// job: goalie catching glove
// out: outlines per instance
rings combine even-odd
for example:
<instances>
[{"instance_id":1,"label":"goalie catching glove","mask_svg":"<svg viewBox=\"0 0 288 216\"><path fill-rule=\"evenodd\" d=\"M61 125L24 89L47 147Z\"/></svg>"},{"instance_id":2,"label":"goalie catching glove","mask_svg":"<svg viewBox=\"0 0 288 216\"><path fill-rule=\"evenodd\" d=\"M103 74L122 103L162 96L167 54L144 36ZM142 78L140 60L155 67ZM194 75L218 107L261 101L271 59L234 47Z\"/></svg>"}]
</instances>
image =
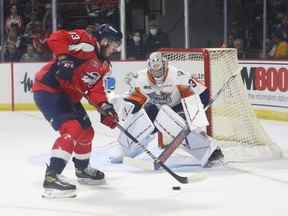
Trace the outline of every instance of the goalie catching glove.
<instances>
[{"instance_id":1,"label":"goalie catching glove","mask_svg":"<svg viewBox=\"0 0 288 216\"><path fill-rule=\"evenodd\" d=\"M113 129L117 126L119 119L118 121L118 116L112 104L111 104L107 102L103 102L100 107L101 119L101 123Z\"/></svg>"},{"instance_id":2,"label":"goalie catching glove","mask_svg":"<svg viewBox=\"0 0 288 216\"><path fill-rule=\"evenodd\" d=\"M141 109L142 105L136 102L137 101L130 100L126 98L124 98L124 101L128 102L134 105L133 108L133 109L131 113L134 114L136 113Z\"/></svg>"}]
</instances>

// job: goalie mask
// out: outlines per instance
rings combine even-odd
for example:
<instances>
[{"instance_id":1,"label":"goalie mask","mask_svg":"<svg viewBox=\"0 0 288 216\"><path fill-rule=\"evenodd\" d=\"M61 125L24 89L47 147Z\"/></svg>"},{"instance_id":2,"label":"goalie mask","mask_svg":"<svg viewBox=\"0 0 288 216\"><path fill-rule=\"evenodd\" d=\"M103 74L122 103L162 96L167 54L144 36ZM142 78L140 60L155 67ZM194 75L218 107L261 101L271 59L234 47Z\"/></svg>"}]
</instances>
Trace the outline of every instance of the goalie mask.
<instances>
[{"instance_id":1,"label":"goalie mask","mask_svg":"<svg viewBox=\"0 0 288 216\"><path fill-rule=\"evenodd\" d=\"M164 81L166 77L168 69L168 62L166 58L162 56L163 55L159 52L154 52L149 56L148 63L148 72L151 77L156 81L156 84L162 84Z\"/></svg>"}]
</instances>

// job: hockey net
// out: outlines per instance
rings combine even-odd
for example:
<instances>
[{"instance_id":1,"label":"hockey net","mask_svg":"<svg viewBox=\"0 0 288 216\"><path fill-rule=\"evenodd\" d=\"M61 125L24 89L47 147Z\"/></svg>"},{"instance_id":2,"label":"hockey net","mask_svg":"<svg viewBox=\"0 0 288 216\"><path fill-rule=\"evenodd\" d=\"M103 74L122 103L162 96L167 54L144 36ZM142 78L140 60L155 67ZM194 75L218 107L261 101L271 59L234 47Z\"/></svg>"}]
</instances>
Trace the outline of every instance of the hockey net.
<instances>
[{"instance_id":1,"label":"hockey net","mask_svg":"<svg viewBox=\"0 0 288 216\"><path fill-rule=\"evenodd\" d=\"M216 93L233 74L238 74L235 78L231 80L217 99L208 110L207 114L210 124L209 128L207 128L208 133L219 143L224 152L226 161L246 161L276 158L281 157L281 151L279 147L273 143L271 139L264 130L258 120L248 99L248 96L241 77L241 68L238 62L236 49L229 48L197 49L171 49L161 49L160 51L168 60L171 65L191 73L191 75L199 80L204 82L209 89L209 97L212 98Z\"/></svg>"}]
</instances>

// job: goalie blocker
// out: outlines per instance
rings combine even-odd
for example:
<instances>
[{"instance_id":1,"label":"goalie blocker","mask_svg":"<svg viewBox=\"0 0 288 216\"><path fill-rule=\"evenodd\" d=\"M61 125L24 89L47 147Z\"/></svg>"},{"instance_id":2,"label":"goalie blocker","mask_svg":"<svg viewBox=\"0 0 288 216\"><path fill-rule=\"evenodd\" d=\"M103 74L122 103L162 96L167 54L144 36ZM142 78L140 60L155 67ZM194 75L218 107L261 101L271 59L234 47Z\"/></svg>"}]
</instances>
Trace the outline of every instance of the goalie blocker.
<instances>
[{"instance_id":1,"label":"goalie blocker","mask_svg":"<svg viewBox=\"0 0 288 216\"><path fill-rule=\"evenodd\" d=\"M185 135L188 134L186 138L181 140L182 148L191 155L191 159L192 165L199 165L203 167L206 165L213 152L217 149L217 145L214 140L207 136L203 129L208 125L208 123L203 106L198 95L193 95L182 99L182 103L172 108L166 105L162 105L159 110L156 105L147 103L144 107L145 111L142 109L134 115L131 111L127 117L127 112L122 112L125 117L124 127L144 145L147 146L154 137L153 135L158 129L165 139L165 143L169 143L173 142L179 133L185 128L189 130ZM117 154L110 157L111 162L122 162L123 156L131 157L135 157L143 152L139 147L123 133L120 134L118 141L121 146L121 150L118 150L118 156ZM128 101L122 108L122 110L131 110L131 106Z\"/></svg>"}]
</instances>

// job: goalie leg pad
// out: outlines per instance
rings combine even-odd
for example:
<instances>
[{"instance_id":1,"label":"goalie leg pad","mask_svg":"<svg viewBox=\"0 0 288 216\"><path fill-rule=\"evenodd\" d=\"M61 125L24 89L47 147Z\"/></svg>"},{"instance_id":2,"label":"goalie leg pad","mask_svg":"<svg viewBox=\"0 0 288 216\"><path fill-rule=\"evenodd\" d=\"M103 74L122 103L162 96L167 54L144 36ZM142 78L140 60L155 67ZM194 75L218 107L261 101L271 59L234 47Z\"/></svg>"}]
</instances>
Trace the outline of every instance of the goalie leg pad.
<instances>
[{"instance_id":1,"label":"goalie leg pad","mask_svg":"<svg viewBox=\"0 0 288 216\"><path fill-rule=\"evenodd\" d=\"M209 125L203 105L199 96L197 95L193 95L185 98L182 98L181 101L184 111L186 119L188 125L190 130L192 131L197 128L201 128L205 127Z\"/></svg>"},{"instance_id":2,"label":"goalie leg pad","mask_svg":"<svg viewBox=\"0 0 288 216\"><path fill-rule=\"evenodd\" d=\"M150 140L149 138L151 134L154 130L155 128L153 124L146 113L142 108L140 111L133 115L130 115L126 121L125 122L123 126L126 130L140 142L143 146L147 146ZM143 149L129 138L127 137L125 133L121 132L118 138L118 141L122 148L125 155L130 157L134 157L143 152Z\"/></svg>"},{"instance_id":3,"label":"goalie leg pad","mask_svg":"<svg viewBox=\"0 0 288 216\"><path fill-rule=\"evenodd\" d=\"M205 167L211 155L216 149L218 145L217 144L213 139L208 136L203 132L199 132L195 130L190 132L186 139L185 138L186 141L183 146L184 146L184 150L188 152L195 160L199 162L199 164L203 167Z\"/></svg>"},{"instance_id":4,"label":"goalie leg pad","mask_svg":"<svg viewBox=\"0 0 288 216\"><path fill-rule=\"evenodd\" d=\"M186 127L185 120L181 117L173 110L168 106L166 105L162 105L158 113L154 122L155 126L161 133L164 138L164 143L162 144L166 145L174 140L177 135L179 134L182 129Z\"/></svg>"}]
</instances>

